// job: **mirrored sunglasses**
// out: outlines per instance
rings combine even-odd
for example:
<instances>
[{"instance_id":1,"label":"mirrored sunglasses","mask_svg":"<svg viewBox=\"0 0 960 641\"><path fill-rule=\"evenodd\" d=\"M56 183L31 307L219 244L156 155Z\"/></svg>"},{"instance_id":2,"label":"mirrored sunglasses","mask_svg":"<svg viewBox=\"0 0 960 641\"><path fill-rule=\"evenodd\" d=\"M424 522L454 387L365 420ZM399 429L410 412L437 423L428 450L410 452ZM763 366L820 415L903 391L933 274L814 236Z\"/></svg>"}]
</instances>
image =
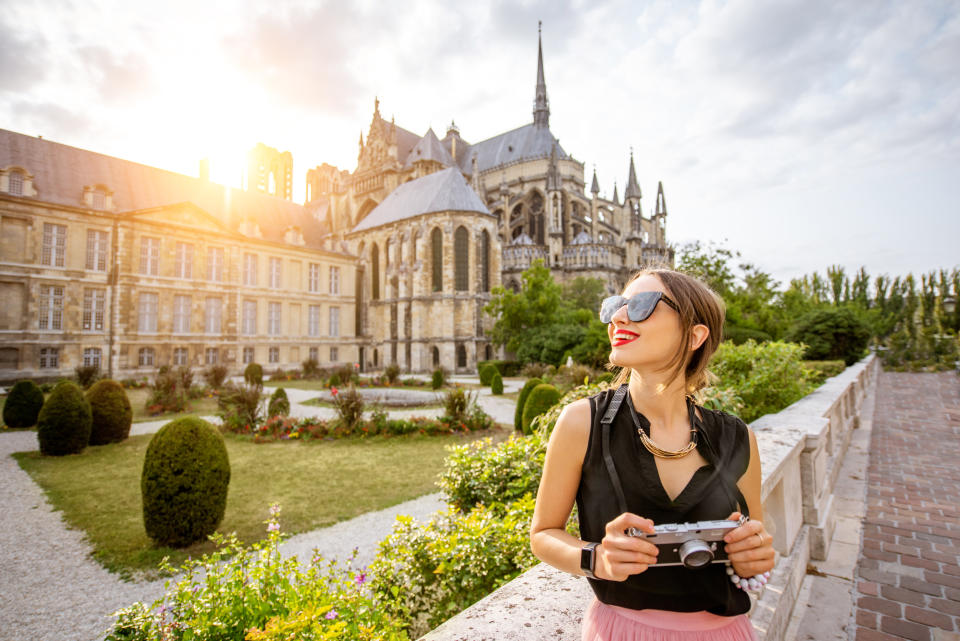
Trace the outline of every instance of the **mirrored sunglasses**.
<instances>
[{"instance_id":1,"label":"mirrored sunglasses","mask_svg":"<svg viewBox=\"0 0 960 641\"><path fill-rule=\"evenodd\" d=\"M634 322L641 322L647 319L653 312L661 300L678 312L677 304L659 290L650 292L641 292L628 299L619 295L608 297L602 302L600 312L600 320L604 323L610 323L614 314L626 304L628 318Z\"/></svg>"}]
</instances>

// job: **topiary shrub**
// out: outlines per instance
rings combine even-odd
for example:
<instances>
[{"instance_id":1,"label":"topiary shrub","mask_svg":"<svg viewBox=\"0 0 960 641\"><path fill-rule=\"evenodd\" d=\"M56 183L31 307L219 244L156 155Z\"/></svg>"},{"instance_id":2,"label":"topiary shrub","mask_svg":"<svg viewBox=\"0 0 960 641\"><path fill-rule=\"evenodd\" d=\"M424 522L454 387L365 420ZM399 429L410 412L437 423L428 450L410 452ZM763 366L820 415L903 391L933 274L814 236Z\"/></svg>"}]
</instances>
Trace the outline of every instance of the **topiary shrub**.
<instances>
[{"instance_id":1,"label":"topiary shrub","mask_svg":"<svg viewBox=\"0 0 960 641\"><path fill-rule=\"evenodd\" d=\"M485 386L490 385L494 374L499 374L497 368L493 365L489 363L484 363L479 366L478 373L481 385Z\"/></svg>"},{"instance_id":2,"label":"topiary shrub","mask_svg":"<svg viewBox=\"0 0 960 641\"><path fill-rule=\"evenodd\" d=\"M263 381L263 371L262 366L256 363L249 363L244 370L244 379L247 384L251 386L258 386L262 387Z\"/></svg>"},{"instance_id":3,"label":"topiary shrub","mask_svg":"<svg viewBox=\"0 0 960 641\"><path fill-rule=\"evenodd\" d=\"M132 409L131 404L123 387L115 381L107 379L103 379L94 384L85 394L91 408L92 418L92 427L89 441L89 445L101 445L114 442L119 442L128 438L132 421Z\"/></svg>"},{"instance_id":4,"label":"topiary shrub","mask_svg":"<svg viewBox=\"0 0 960 641\"><path fill-rule=\"evenodd\" d=\"M808 360L844 360L847 366L854 364L863 357L870 337L870 332L865 322L849 307L830 307L810 312L801 317L788 333L787 339L792 342L801 343L807 346L803 357Z\"/></svg>"},{"instance_id":5,"label":"topiary shrub","mask_svg":"<svg viewBox=\"0 0 960 641\"><path fill-rule=\"evenodd\" d=\"M522 431L522 422L523 408L527 398L532 389L544 382L541 378L531 378L526 381L519 394L515 411L514 426L516 431Z\"/></svg>"},{"instance_id":6,"label":"topiary shrub","mask_svg":"<svg viewBox=\"0 0 960 641\"><path fill-rule=\"evenodd\" d=\"M495 372L491 380L491 391L493 395L503 395L503 381L501 376L499 372Z\"/></svg>"},{"instance_id":7,"label":"topiary shrub","mask_svg":"<svg viewBox=\"0 0 960 641\"><path fill-rule=\"evenodd\" d=\"M44 402L44 395L39 386L30 379L16 382L8 395L3 410L3 421L9 427L15 428L30 427L37 424L37 419Z\"/></svg>"},{"instance_id":8,"label":"topiary shrub","mask_svg":"<svg viewBox=\"0 0 960 641\"><path fill-rule=\"evenodd\" d=\"M99 365L79 365L75 367L75 375L77 383L84 389L88 389L98 380L100 373Z\"/></svg>"},{"instance_id":9,"label":"topiary shrub","mask_svg":"<svg viewBox=\"0 0 960 641\"><path fill-rule=\"evenodd\" d=\"M77 384L71 381L63 381L58 383L40 411L37 421L37 433L40 451L44 455L62 456L81 452L89 443L92 426L92 415L90 405Z\"/></svg>"},{"instance_id":10,"label":"topiary shrub","mask_svg":"<svg viewBox=\"0 0 960 641\"><path fill-rule=\"evenodd\" d=\"M546 412L558 402L562 395L559 389L549 384L540 384L533 388L526 400L522 415L522 431L526 434L531 433L531 424L534 418Z\"/></svg>"},{"instance_id":11,"label":"topiary shrub","mask_svg":"<svg viewBox=\"0 0 960 641\"><path fill-rule=\"evenodd\" d=\"M341 379L338 373L334 372L329 378L327 384L328 387L335 387L341 385Z\"/></svg>"},{"instance_id":12,"label":"topiary shrub","mask_svg":"<svg viewBox=\"0 0 960 641\"><path fill-rule=\"evenodd\" d=\"M148 536L159 545L183 547L204 539L215 531L222 520L225 510L230 474L229 460L223 438L214 426L196 417L188 416L168 423L155 434L147 448L142 471L141 484L144 524Z\"/></svg>"},{"instance_id":13,"label":"topiary shrub","mask_svg":"<svg viewBox=\"0 0 960 641\"><path fill-rule=\"evenodd\" d=\"M283 388L278 388L271 396L268 406L268 417L281 416L285 416L289 415L290 409L290 404L286 393Z\"/></svg>"},{"instance_id":14,"label":"topiary shrub","mask_svg":"<svg viewBox=\"0 0 960 641\"><path fill-rule=\"evenodd\" d=\"M396 363L392 363L392 364L386 367L384 371L384 378L388 383L392 385L396 383L399 378L400 372L400 367Z\"/></svg>"},{"instance_id":15,"label":"topiary shrub","mask_svg":"<svg viewBox=\"0 0 960 641\"><path fill-rule=\"evenodd\" d=\"M433 371L431 381L432 389L436 390L441 388L445 385L446 379L446 371L441 367L439 367Z\"/></svg>"}]
</instances>

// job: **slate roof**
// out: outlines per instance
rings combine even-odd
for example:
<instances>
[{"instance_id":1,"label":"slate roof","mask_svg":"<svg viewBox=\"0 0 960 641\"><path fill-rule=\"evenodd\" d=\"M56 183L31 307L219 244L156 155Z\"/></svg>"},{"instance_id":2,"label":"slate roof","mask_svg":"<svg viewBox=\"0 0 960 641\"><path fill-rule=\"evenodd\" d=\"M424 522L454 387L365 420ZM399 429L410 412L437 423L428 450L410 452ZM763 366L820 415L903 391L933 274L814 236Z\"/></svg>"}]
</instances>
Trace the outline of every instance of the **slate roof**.
<instances>
[{"instance_id":1,"label":"slate roof","mask_svg":"<svg viewBox=\"0 0 960 641\"><path fill-rule=\"evenodd\" d=\"M451 167L456 165L450 154L437 137L431 127L424 136L409 153L406 160L405 167L410 169L416 161L438 161L446 167Z\"/></svg>"},{"instance_id":2,"label":"slate roof","mask_svg":"<svg viewBox=\"0 0 960 641\"><path fill-rule=\"evenodd\" d=\"M428 213L447 211L460 211L484 213L490 215L489 210L466 182L459 169L452 167L403 184L390 193L385 199L354 227L351 233L382 226L405 219Z\"/></svg>"},{"instance_id":3,"label":"slate roof","mask_svg":"<svg viewBox=\"0 0 960 641\"><path fill-rule=\"evenodd\" d=\"M569 159L569 155L563 149L547 127L538 127L532 123L473 144L461 156L459 152L461 170L468 175L472 173L472 158L476 154L478 162L478 170L482 172L517 161L549 157L553 146L556 145L559 159Z\"/></svg>"},{"instance_id":4,"label":"slate roof","mask_svg":"<svg viewBox=\"0 0 960 641\"><path fill-rule=\"evenodd\" d=\"M417 144L421 140L420 136L395 124L397 137L397 157L399 162L403 163Z\"/></svg>"},{"instance_id":5,"label":"slate roof","mask_svg":"<svg viewBox=\"0 0 960 641\"><path fill-rule=\"evenodd\" d=\"M307 207L276 197L237 189L189 176L6 130L0 129L0 167L20 166L33 175L33 184L38 195L32 198L38 201L76 207L85 207L82 198L84 187L101 184L113 191L114 212L127 212L144 210L190 202L217 218L231 231L238 232L241 223L247 218L257 222L264 240L282 242L288 227L295 226L300 229L307 247L324 249L322 237L328 232L326 219L330 202L318 198Z\"/></svg>"}]
</instances>

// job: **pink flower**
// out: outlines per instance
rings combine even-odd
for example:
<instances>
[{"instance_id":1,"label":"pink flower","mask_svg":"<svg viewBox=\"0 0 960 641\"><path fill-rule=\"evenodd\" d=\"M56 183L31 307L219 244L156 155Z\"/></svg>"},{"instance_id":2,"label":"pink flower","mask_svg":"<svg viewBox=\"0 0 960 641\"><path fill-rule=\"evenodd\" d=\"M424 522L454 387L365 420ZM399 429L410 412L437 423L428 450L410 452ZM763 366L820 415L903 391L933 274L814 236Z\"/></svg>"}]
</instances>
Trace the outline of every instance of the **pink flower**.
<instances>
[{"instance_id":1,"label":"pink flower","mask_svg":"<svg viewBox=\"0 0 960 641\"><path fill-rule=\"evenodd\" d=\"M331 393L334 397L335 396L338 394L338 389L335 387L331 387Z\"/></svg>"},{"instance_id":2,"label":"pink flower","mask_svg":"<svg viewBox=\"0 0 960 641\"><path fill-rule=\"evenodd\" d=\"M279 524L274 521L272 521L268 524L267 531L270 532L274 532L279 531Z\"/></svg>"},{"instance_id":3,"label":"pink flower","mask_svg":"<svg viewBox=\"0 0 960 641\"><path fill-rule=\"evenodd\" d=\"M336 610L330 610L325 616L326 619L331 620L337 618L338 614Z\"/></svg>"},{"instance_id":4,"label":"pink flower","mask_svg":"<svg viewBox=\"0 0 960 641\"><path fill-rule=\"evenodd\" d=\"M367 576L364 572L360 572L360 573L356 575L356 581L358 585L363 585L367 580Z\"/></svg>"}]
</instances>

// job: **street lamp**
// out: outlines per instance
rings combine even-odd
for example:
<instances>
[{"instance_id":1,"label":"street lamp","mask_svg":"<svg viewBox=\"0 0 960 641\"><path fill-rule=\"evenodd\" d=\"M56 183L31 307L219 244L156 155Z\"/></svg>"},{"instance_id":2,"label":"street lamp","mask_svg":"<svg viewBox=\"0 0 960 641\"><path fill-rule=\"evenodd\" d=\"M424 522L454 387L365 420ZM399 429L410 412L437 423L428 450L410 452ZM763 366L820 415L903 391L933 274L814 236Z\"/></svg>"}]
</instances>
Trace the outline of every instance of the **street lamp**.
<instances>
[{"instance_id":1,"label":"street lamp","mask_svg":"<svg viewBox=\"0 0 960 641\"><path fill-rule=\"evenodd\" d=\"M944 310L948 315L952 315L956 308L956 298L952 295L948 295L942 298L942 305Z\"/></svg>"}]
</instances>

